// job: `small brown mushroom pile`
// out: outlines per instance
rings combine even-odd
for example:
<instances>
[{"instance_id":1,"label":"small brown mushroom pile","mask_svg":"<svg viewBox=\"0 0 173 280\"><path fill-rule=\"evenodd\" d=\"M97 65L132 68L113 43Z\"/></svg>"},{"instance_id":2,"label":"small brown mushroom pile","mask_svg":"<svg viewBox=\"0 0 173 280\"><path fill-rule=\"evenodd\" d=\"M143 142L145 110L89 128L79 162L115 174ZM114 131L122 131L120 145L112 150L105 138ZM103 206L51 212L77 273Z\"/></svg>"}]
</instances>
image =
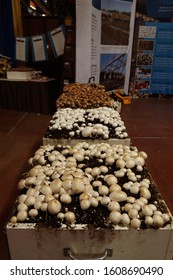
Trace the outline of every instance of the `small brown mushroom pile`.
<instances>
[{"instance_id":1,"label":"small brown mushroom pile","mask_svg":"<svg viewBox=\"0 0 173 280\"><path fill-rule=\"evenodd\" d=\"M90 108L95 108L105 106L110 107L114 107L116 106L116 102L110 97L110 93L106 91L103 85L89 84L72 83L63 87L63 93L58 98L56 102L56 106L59 108L64 108L68 107L75 108L85 108L83 109Z\"/></svg>"}]
</instances>

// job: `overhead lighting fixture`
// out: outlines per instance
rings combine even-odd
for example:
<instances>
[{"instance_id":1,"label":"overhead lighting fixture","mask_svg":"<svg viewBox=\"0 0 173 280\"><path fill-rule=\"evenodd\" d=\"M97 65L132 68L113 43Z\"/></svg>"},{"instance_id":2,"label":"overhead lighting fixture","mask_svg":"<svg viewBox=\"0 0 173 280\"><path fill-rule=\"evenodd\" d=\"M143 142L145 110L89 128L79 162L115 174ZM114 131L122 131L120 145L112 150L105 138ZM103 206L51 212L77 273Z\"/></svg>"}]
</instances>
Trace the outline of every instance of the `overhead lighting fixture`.
<instances>
[{"instance_id":1,"label":"overhead lighting fixture","mask_svg":"<svg viewBox=\"0 0 173 280\"><path fill-rule=\"evenodd\" d=\"M40 0L34 0L34 4L39 7L42 11L44 13L49 16L51 15L50 11L46 8Z\"/></svg>"},{"instance_id":2,"label":"overhead lighting fixture","mask_svg":"<svg viewBox=\"0 0 173 280\"><path fill-rule=\"evenodd\" d=\"M32 1L30 1L30 8L34 10L36 10L36 6L34 2Z\"/></svg>"}]
</instances>

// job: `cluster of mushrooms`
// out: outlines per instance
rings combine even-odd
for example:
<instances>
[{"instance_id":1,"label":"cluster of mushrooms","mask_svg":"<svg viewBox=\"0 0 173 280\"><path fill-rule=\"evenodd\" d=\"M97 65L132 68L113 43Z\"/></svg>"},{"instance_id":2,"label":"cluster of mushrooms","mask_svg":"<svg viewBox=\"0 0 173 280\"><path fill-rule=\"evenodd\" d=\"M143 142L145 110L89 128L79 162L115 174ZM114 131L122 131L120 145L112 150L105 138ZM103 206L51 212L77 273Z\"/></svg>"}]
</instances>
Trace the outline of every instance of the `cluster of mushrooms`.
<instances>
[{"instance_id":1,"label":"cluster of mushrooms","mask_svg":"<svg viewBox=\"0 0 173 280\"><path fill-rule=\"evenodd\" d=\"M56 106L59 108L64 108L68 107L75 108L85 108L83 109L91 108L104 107L102 106L112 107L116 108L119 102L120 101L114 101L114 100L110 95L110 93L106 91L104 85L88 84L73 83L65 86L64 85L63 92L58 98L56 102Z\"/></svg>"},{"instance_id":2,"label":"cluster of mushrooms","mask_svg":"<svg viewBox=\"0 0 173 280\"><path fill-rule=\"evenodd\" d=\"M87 142L80 142L72 146L68 145L64 146L60 145L42 145L29 160L30 169L25 177L21 178L18 184L18 189L21 190L17 200L16 213L11 218L11 222L14 224L18 222L26 222L30 219L35 219L42 212L52 215L63 222L62 224L71 223L69 224L74 225L76 221L75 213L69 209L73 196L77 196L80 204L80 208L85 211L90 208L96 208L100 205L108 210L107 222L114 226L122 226L131 227L137 229L141 228L141 222L145 223L146 227L150 227L159 228L165 226L171 219L169 213L160 209L160 203L159 198L152 200L152 182L146 171L146 162L147 154L143 151L139 151L136 147L121 145L110 145L107 143L88 144Z\"/></svg>"},{"instance_id":3,"label":"cluster of mushrooms","mask_svg":"<svg viewBox=\"0 0 173 280\"><path fill-rule=\"evenodd\" d=\"M85 109L77 108L79 109L66 108L62 108L57 110L53 116L50 122L48 129L47 136L52 138L55 134L55 132L59 132L59 137L76 138L76 139L85 138L83 139L94 137L97 139L107 139L111 138L126 139L128 136L124 123L121 118L118 112L112 108L108 107L99 107L94 109ZM61 133L63 129L63 132L66 130L66 135L62 137Z\"/></svg>"}]
</instances>

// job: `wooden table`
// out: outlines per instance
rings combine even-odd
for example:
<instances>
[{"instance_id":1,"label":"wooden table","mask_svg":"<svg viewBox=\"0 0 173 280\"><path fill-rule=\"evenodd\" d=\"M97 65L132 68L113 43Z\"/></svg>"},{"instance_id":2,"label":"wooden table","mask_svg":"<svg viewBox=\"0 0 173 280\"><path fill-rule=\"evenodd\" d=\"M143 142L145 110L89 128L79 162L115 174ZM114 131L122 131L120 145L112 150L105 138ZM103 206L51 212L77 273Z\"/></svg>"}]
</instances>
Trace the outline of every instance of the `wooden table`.
<instances>
[{"instance_id":1,"label":"wooden table","mask_svg":"<svg viewBox=\"0 0 173 280\"><path fill-rule=\"evenodd\" d=\"M3 109L38 113L43 114L49 114L55 112L56 108L55 103L58 96L58 83L56 79L49 79L45 81L34 81L16 80L0 79L0 108Z\"/></svg>"}]
</instances>

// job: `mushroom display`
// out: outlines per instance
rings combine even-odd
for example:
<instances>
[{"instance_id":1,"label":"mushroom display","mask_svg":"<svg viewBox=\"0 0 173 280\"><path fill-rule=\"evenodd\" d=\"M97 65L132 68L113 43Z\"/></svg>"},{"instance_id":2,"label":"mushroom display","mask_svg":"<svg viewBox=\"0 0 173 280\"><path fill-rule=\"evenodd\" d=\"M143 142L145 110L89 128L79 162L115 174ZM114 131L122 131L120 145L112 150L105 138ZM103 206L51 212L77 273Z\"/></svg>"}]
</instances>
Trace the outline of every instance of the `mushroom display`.
<instances>
[{"instance_id":1,"label":"mushroom display","mask_svg":"<svg viewBox=\"0 0 173 280\"><path fill-rule=\"evenodd\" d=\"M83 140L89 139L96 140L94 139L106 140L111 138L116 139L128 139L128 134L125 125L120 116L119 112L111 108L103 106L105 107L100 107L93 109L85 109L77 108L79 109L65 108L61 108L56 111L53 116L51 120L46 133L45 138L56 139L63 139L61 138L70 139L85 139ZM129 161L128 165L130 166L136 163Z\"/></svg>"},{"instance_id":2,"label":"mushroom display","mask_svg":"<svg viewBox=\"0 0 173 280\"><path fill-rule=\"evenodd\" d=\"M56 227L60 227L63 225L69 226L76 224L93 224L95 227L112 228L116 226L129 227L136 229L143 228L158 228L166 226L170 221L171 217L148 171L146 163L147 155L144 151L138 151L137 147L121 145L111 145L107 143L88 144L87 142L80 142L72 146L68 145L44 145L39 148L28 162L30 166L29 170L18 182L19 195L16 202L16 208L11 219L11 223L36 222L43 222Z\"/></svg>"},{"instance_id":3,"label":"mushroom display","mask_svg":"<svg viewBox=\"0 0 173 280\"><path fill-rule=\"evenodd\" d=\"M119 105L119 101L115 101L110 95L110 93L106 91L104 86L92 83L70 83L72 84L65 85L63 89L63 93L59 96L56 102L57 109L58 108L64 108L68 107L75 108L81 108L85 109L90 108L94 108L106 106L109 107L113 107L116 109Z\"/></svg>"}]
</instances>

